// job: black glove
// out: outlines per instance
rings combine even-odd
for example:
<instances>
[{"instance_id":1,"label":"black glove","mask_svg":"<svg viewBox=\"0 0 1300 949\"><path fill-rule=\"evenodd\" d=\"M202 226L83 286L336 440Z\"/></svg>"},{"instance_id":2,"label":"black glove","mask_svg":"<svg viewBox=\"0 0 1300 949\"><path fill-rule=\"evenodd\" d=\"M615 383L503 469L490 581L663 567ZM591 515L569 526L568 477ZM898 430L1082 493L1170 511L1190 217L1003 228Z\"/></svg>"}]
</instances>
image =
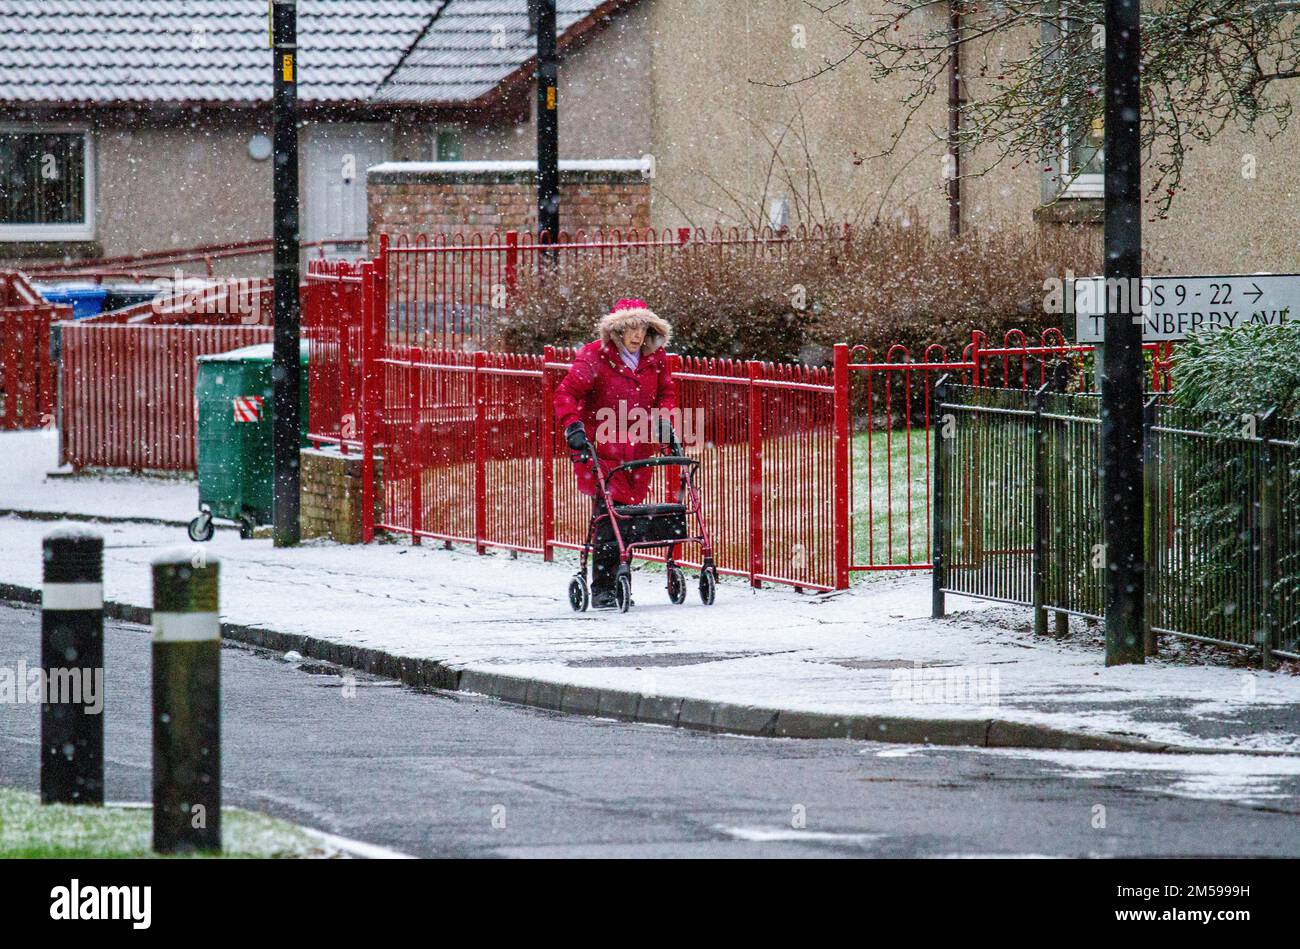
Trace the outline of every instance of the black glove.
<instances>
[{"instance_id":1,"label":"black glove","mask_svg":"<svg viewBox=\"0 0 1300 949\"><path fill-rule=\"evenodd\" d=\"M572 451L579 453L579 460L585 462L589 460L593 450L591 444L586 435L582 422L578 421L569 425L564 431L566 442Z\"/></svg>"},{"instance_id":2,"label":"black glove","mask_svg":"<svg viewBox=\"0 0 1300 949\"><path fill-rule=\"evenodd\" d=\"M660 442L668 445L671 454L681 456L683 452L679 441L675 432L667 418L660 417L659 422L659 438Z\"/></svg>"}]
</instances>

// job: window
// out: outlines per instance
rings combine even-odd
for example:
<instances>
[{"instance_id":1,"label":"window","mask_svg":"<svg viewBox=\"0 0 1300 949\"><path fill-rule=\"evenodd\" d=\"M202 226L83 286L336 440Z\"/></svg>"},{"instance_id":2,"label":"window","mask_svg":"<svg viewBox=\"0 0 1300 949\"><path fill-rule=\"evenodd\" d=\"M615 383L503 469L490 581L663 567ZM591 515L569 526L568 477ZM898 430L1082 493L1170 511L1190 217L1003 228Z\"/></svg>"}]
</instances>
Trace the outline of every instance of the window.
<instances>
[{"instance_id":1,"label":"window","mask_svg":"<svg viewBox=\"0 0 1300 949\"><path fill-rule=\"evenodd\" d=\"M1063 128L1060 167L1060 195L1069 198L1104 198L1104 121L1098 116L1087 129ZM1058 11L1060 32L1064 39L1064 48L1073 60L1087 54L1086 44L1095 44L1095 37L1081 25L1076 23L1071 33L1071 22L1066 16L1066 4L1062 2ZM1088 90L1094 101L1101 101L1103 90L1099 84L1092 84Z\"/></svg>"},{"instance_id":2,"label":"window","mask_svg":"<svg viewBox=\"0 0 1300 949\"><path fill-rule=\"evenodd\" d=\"M1104 122L1099 116L1082 135L1073 134L1073 130L1066 128L1063 138L1063 151L1061 167L1062 196L1067 197L1104 197Z\"/></svg>"},{"instance_id":3,"label":"window","mask_svg":"<svg viewBox=\"0 0 1300 949\"><path fill-rule=\"evenodd\" d=\"M458 133L451 130L441 130L436 133L435 140L435 160L440 161L460 161L462 157L462 142Z\"/></svg>"},{"instance_id":4,"label":"window","mask_svg":"<svg viewBox=\"0 0 1300 949\"><path fill-rule=\"evenodd\" d=\"M94 161L92 137L88 131L72 127L0 125L0 241L23 241L88 240L94 238Z\"/></svg>"}]
</instances>

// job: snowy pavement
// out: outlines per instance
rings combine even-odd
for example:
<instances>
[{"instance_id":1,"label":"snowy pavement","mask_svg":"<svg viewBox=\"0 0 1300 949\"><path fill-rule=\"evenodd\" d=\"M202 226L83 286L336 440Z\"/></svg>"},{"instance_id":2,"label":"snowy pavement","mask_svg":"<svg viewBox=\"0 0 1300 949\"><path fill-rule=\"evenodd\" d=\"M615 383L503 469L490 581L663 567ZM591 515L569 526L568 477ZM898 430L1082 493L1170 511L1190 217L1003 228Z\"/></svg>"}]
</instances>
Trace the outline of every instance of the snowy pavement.
<instances>
[{"instance_id":1,"label":"snowy pavement","mask_svg":"<svg viewBox=\"0 0 1300 949\"><path fill-rule=\"evenodd\" d=\"M1300 675L1162 659L1140 666L1104 668L1100 647L1083 632L1067 642L1034 638L1029 611L951 597L948 620L929 619L929 575L869 578L842 595L813 596L774 586L755 591L740 581L722 581L714 607L701 606L693 586L685 606L669 604L660 571L638 570L631 613L572 613L564 593L575 561L563 556L550 565L539 558L397 543L360 548L313 542L290 551L224 531L202 549L222 559L222 620L473 670L546 682L785 710L940 720L998 720L1203 748L1300 752ZM29 436L1 436L0 507L95 513L102 505L116 515L193 510L193 485L110 479L99 502L91 479L31 481L32 462L11 463L8 448ZM146 608L150 603L149 561L159 549L189 543L183 529L154 524L106 523L106 598ZM0 583L39 588L41 539L54 525L8 516L0 519Z\"/></svg>"},{"instance_id":2,"label":"snowy pavement","mask_svg":"<svg viewBox=\"0 0 1300 949\"><path fill-rule=\"evenodd\" d=\"M136 477L127 474L73 475L70 468L58 468L58 431L50 429L40 431L0 432L0 511L21 511L42 514L58 513L110 518L130 517L185 523L197 514L196 482L181 475Z\"/></svg>"}]
</instances>

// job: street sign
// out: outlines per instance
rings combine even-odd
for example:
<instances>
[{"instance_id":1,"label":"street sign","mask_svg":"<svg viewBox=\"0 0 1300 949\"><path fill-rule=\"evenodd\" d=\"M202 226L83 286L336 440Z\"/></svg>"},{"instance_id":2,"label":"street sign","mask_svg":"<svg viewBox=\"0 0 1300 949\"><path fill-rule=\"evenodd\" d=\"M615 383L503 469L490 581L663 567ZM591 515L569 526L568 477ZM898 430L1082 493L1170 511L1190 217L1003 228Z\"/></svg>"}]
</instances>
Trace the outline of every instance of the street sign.
<instances>
[{"instance_id":1,"label":"street sign","mask_svg":"<svg viewBox=\"0 0 1300 949\"><path fill-rule=\"evenodd\" d=\"M1141 304L1144 342L1183 340L1198 332L1256 324L1278 325L1300 320L1300 274L1268 275L1240 275L1143 278L1139 292ZM1127 312L1132 296L1123 285L1108 287L1101 276L1074 280L1066 302L1072 301L1075 315L1075 342L1098 343L1104 340L1104 321L1101 315L1108 308Z\"/></svg>"}]
</instances>

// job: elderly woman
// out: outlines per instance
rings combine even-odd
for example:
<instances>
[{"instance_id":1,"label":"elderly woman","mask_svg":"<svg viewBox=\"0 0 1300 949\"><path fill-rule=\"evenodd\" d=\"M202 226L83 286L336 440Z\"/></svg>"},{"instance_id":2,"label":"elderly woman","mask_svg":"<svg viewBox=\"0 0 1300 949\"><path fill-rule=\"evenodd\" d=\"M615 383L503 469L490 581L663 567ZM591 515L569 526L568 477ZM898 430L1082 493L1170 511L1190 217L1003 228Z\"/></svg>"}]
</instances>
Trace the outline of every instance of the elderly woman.
<instances>
[{"instance_id":1,"label":"elderly woman","mask_svg":"<svg viewBox=\"0 0 1300 949\"><path fill-rule=\"evenodd\" d=\"M592 447L604 470L653 455L662 440L676 442L672 429L657 423L676 407L676 390L664 348L671 337L671 325L653 313L642 299L624 299L596 324L598 339L579 349L568 373L555 391L554 409L570 448L575 452L574 463L579 489L593 498L593 513L602 513L589 460ZM619 563L617 544L599 542L593 551L592 608L615 609L615 579ZM609 494L617 505L643 503L653 474L649 468L614 474L609 483ZM656 422L645 424L648 416Z\"/></svg>"}]
</instances>

